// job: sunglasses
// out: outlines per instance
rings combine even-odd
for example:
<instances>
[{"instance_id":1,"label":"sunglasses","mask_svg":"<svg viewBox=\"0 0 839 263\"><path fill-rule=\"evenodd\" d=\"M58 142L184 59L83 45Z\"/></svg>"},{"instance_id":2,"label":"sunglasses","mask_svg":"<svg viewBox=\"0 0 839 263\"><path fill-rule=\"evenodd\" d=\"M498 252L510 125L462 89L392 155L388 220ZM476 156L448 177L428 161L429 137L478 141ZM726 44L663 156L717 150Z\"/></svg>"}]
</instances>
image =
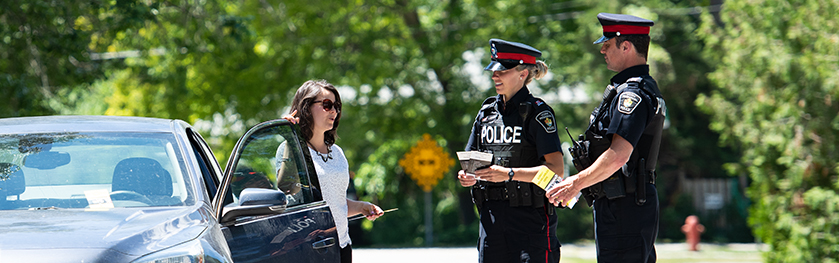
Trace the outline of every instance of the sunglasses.
<instances>
[{"instance_id":1,"label":"sunglasses","mask_svg":"<svg viewBox=\"0 0 839 263\"><path fill-rule=\"evenodd\" d=\"M333 102L332 100L328 99L323 99L325 100L314 101L313 104L316 103L322 103L322 106L325 111L331 111L334 107L336 111L336 113L340 113L341 111L341 103L339 102Z\"/></svg>"}]
</instances>

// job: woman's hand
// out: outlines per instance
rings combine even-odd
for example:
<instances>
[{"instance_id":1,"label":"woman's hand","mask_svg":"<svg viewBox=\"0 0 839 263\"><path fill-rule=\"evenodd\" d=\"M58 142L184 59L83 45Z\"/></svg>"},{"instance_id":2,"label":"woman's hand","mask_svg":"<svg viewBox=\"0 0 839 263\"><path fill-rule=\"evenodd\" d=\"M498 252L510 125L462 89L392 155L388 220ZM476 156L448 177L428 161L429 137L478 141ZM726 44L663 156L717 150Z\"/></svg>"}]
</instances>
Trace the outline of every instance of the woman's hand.
<instances>
[{"instance_id":1,"label":"woman's hand","mask_svg":"<svg viewBox=\"0 0 839 263\"><path fill-rule=\"evenodd\" d=\"M295 110L289 115L283 116L282 119L284 119L294 124L298 124L299 120L299 117L295 117L297 110Z\"/></svg>"},{"instance_id":2,"label":"woman's hand","mask_svg":"<svg viewBox=\"0 0 839 263\"><path fill-rule=\"evenodd\" d=\"M384 211L378 206L374 204L367 202L365 202L362 208L362 212L365 216L367 219L372 221L376 219L384 214Z\"/></svg>"},{"instance_id":3,"label":"woman's hand","mask_svg":"<svg viewBox=\"0 0 839 263\"><path fill-rule=\"evenodd\" d=\"M491 182L503 182L509 180L509 172L510 168L505 167L497 165L493 165L489 167L475 171L475 177L480 180L483 180Z\"/></svg>"},{"instance_id":4,"label":"woman's hand","mask_svg":"<svg viewBox=\"0 0 839 263\"><path fill-rule=\"evenodd\" d=\"M477 181L474 174L466 174L464 170L460 170L459 172L458 170L458 179L462 187L470 187L474 185Z\"/></svg>"}]
</instances>

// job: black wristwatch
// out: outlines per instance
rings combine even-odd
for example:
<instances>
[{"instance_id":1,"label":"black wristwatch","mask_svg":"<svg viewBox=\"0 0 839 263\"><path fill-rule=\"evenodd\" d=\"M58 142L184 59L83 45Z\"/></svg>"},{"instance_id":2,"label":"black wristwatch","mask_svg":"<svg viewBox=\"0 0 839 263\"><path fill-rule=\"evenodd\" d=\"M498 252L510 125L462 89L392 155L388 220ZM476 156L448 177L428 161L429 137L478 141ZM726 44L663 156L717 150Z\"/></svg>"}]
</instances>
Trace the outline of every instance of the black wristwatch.
<instances>
[{"instance_id":1,"label":"black wristwatch","mask_svg":"<svg viewBox=\"0 0 839 263\"><path fill-rule=\"evenodd\" d=\"M512 181L515 174L512 167L511 167L509 172L508 173L509 177L509 181Z\"/></svg>"}]
</instances>

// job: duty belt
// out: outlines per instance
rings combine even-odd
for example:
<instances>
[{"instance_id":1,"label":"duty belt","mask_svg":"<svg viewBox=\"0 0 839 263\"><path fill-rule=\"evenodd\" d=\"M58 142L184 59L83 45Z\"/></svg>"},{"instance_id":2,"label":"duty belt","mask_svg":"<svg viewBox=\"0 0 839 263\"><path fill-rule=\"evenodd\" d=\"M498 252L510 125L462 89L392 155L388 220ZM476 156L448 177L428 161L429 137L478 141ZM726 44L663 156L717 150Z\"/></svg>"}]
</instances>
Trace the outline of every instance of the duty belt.
<instances>
[{"instance_id":1,"label":"duty belt","mask_svg":"<svg viewBox=\"0 0 839 263\"><path fill-rule=\"evenodd\" d=\"M489 201L508 200L509 198L508 191L507 193L507 188L503 186L500 187L496 186L488 186L485 188L486 194L484 202L485 201Z\"/></svg>"},{"instance_id":2,"label":"duty belt","mask_svg":"<svg viewBox=\"0 0 839 263\"><path fill-rule=\"evenodd\" d=\"M598 187L599 191L593 191L593 188L589 193L591 200L595 200L608 196L602 185ZM656 178L655 171L649 171L643 174L647 177L645 181L650 184L655 185L655 180ZM626 194L634 194L636 189L628 189L624 188L626 189ZM621 176L619 170L616 175L612 176ZM608 180L613 179L611 176Z\"/></svg>"}]
</instances>

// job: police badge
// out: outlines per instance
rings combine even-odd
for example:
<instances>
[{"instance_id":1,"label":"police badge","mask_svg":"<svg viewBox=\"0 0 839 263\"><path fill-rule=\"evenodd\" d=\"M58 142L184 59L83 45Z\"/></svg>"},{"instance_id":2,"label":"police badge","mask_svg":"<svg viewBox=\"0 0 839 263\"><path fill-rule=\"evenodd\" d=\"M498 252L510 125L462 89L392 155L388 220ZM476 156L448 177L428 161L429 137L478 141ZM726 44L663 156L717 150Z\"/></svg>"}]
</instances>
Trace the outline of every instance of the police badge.
<instances>
[{"instance_id":1,"label":"police badge","mask_svg":"<svg viewBox=\"0 0 839 263\"><path fill-rule=\"evenodd\" d=\"M545 110L541 112L536 116L536 119L543 127L547 133L553 133L556 131L556 127L553 114L548 110Z\"/></svg>"},{"instance_id":2,"label":"police badge","mask_svg":"<svg viewBox=\"0 0 839 263\"><path fill-rule=\"evenodd\" d=\"M633 92L623 92L619 97L618 101L619 105L618 106L618 111L624 114L631 114L642 100L640 96Z\"/></svg>"}]
</instances>

